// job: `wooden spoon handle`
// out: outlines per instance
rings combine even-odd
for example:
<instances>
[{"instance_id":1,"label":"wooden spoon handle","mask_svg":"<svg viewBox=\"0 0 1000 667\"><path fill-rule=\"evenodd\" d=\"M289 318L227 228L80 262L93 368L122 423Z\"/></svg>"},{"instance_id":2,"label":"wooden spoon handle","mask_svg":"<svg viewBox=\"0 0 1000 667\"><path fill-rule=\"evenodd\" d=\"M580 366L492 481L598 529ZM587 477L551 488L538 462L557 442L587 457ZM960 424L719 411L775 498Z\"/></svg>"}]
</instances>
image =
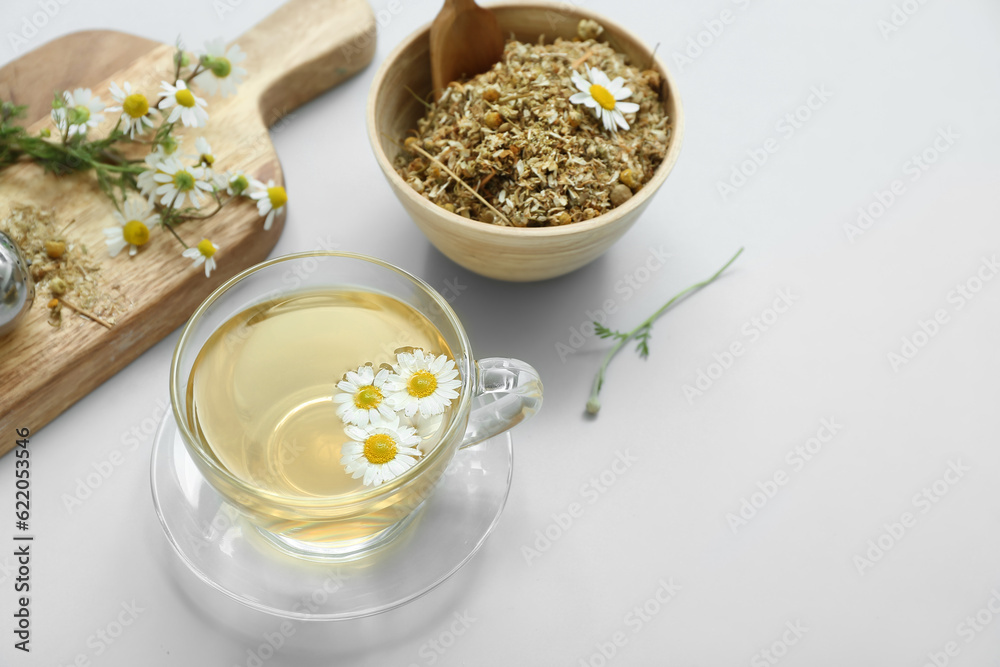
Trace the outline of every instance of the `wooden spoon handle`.
<instances>
[{"instance_id":1,"label":"wooden spoon handle","mask_svg":"<svg viewBox=\"0 0 1000 667\"><path fill-rule=\"evenodd\" d=\"M252 74L238 94L255 96L259 101L260 113L269 127L282 116L361 70L372 60L376 46L376 31L375 18L371 8L365 0L290 0L236 41L248 56L243 66Z\"/></svg>"}]
</instances>

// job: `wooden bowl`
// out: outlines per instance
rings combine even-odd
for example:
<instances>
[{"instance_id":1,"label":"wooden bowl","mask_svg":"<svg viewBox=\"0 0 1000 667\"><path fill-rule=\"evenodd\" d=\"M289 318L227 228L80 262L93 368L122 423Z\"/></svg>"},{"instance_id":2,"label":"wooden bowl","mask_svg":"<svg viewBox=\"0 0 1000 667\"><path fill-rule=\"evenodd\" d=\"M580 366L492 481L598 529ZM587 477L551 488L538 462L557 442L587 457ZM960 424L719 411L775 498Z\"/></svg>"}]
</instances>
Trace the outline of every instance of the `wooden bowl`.
<instances>
[{"instance_id":1,"label":"wooden bowl","mask_svg":"<svg viewBox=\"0 0 1000 667\"><path fill-rule=\"evenodd\" d=\"M429 24L410 36L385 59L371 86L366 114L369 138L378 162L393 191L419 228L442 253L466 269L491 278L519 282L536 281L567 274L596 259L624 234L641 215L674 166L681 148L684 130L683 111L674 80L660 59L631 33L603 17L565 3L517 2L491 6L504 32L524 42L535 42L543 33L547 42L558 37L573 38L580 19L594 19L606 29L601 37L638 67L651 62L661 76L661 96L673 130L665 159L647 183L624 204L593 219L556 227L522 228L500 226L469 219L447 211L420 195L394 170L394 160L402 150L400 144L427 110L413 95L427 96L432 89L429 62Z\"/></svg>"}]
</instances>

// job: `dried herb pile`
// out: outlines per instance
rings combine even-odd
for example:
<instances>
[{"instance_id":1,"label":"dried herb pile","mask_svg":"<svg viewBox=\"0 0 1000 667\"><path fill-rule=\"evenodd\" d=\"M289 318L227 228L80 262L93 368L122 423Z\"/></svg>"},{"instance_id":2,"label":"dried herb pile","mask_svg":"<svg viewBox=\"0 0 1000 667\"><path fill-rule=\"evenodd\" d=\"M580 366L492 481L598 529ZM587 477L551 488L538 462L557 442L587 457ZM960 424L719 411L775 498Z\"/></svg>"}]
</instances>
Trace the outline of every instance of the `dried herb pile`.
<instances>
[{"instance_id":1,"label":"dried herb pile","mask_svg":"<svg viewBox=\"0 0 1000 667\"><path fill-rule=\"evenodd\" d=\"M624 203L650 179L666 154L671 134L670 122L659 97L660 75L654 70L642 70L625 62L625 56L598 39L603 29L586 20L579 27L580 39L531 44L508 41L501 61L493 69L466 82L453 82L418 124L416 135L405 140L407 150L397 158L397 171L416 190L444 209L479 221L521 227L557 226L591 219ZM633 93L627 100L641 105L638 113L626 115L631 129L611 134L588 108L570 103L569 98L578 91L571 78L574 71L583 73L587 66L599 68L612 79L621 76ZM467 188L455 182L450 169L493 207L488 207ZM435 157L447 170L427 156Z\"/></svg>"},{"instance_id":2,"label":"dried herb pile","mask_svg":"<svg viewBox=\"0 0 1000 667\"><path fill-rule=\"evenodd\" d=\"M131 302L121 294L116 285L108 287L102 279L100 263L89 254L86 246L73 240L66 232L68 225L60 227L51 211L24 205L13 205L7 216L0 220L0 228L16 242L31 265L30 271L36 286L36 308L39 302L49 309L48 323L57 328L63 324L63 306L103 324L113 324L116 318L131 309Z\"/></svg>"}]
</instances>

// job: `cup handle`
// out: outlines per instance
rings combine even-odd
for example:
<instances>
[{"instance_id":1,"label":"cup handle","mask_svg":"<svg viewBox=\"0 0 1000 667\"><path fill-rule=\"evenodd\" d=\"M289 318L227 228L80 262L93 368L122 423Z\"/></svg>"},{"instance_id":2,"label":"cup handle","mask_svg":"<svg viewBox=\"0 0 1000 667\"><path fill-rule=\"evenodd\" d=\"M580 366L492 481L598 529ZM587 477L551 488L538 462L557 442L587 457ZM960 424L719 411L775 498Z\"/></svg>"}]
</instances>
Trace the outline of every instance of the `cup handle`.
<instances>
[{"instance_id":1,"label":"cup handle","mask_svg":"<svg viewBox=\"0 0 1000 667\"><path fill-rule=\"evenodd\" d=\"M458 448L466 448L498 435L535 414L541 408L543 388L537 371L530 365L520 360L505 358L487 358L475 362L476 373L475 396L472 400L472 407L466 433Z\"/></svg>"}]
</instances>

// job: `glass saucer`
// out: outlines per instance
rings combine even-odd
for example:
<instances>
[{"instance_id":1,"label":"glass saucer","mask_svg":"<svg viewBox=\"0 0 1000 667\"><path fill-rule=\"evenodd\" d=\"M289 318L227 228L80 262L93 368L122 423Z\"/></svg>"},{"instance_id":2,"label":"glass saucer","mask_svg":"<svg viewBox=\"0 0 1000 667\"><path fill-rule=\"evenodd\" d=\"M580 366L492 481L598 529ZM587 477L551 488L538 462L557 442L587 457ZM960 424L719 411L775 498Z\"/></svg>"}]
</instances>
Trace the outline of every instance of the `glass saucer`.
<instances>
[{"instance_id":1,"label":"glass saucer","mask_svg":"<svg viewBox=\"0 0 1000 667\"><path fill-rule=\"evenodd\" d=\"M155 435L151 459L151 484L154 506L165 534L182 561L204 582L247 606L274 615L303 620L347 620L384 612L416 599L447 579L472 558L496 525L507 498L511 481L513 450L509 432L458 452L432 496L422 506L417 517L389 544L365 556L346 562L319 562L300 559L279 550L208 484L187 452L179 436L172 413L168 412Z\"/></svg>"}]
</instances>

